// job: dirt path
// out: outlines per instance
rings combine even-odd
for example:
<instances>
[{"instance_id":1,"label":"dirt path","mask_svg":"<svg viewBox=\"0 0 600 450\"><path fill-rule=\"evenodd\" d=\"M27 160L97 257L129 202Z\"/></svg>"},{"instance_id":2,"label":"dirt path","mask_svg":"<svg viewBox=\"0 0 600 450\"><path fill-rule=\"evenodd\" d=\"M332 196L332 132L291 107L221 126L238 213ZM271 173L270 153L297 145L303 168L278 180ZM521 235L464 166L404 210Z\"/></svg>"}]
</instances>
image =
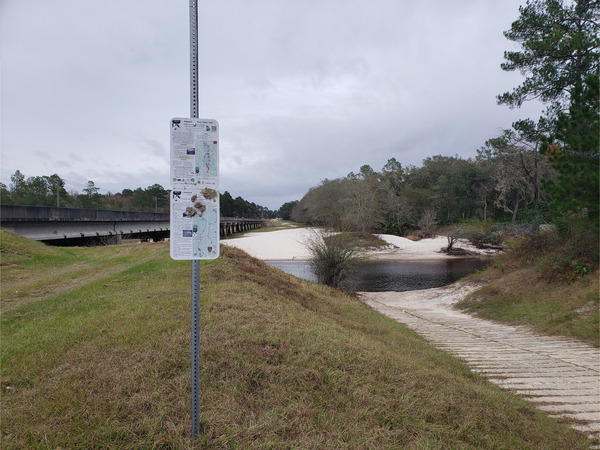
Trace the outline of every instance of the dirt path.
<instances>
[{"instance_id":1,"label":"dirt path","mask_svg":"<svg viewBox=\"0 0 600 450\"><path fill-rule=\"evenodd\" d=\"M435 346L460 356L475 371L480 373L496 384L526 398L551 415L576 420L571 426L592 436L600 435L600 349L566 338L542 336L535 334L525 327L505 325L473 317L453 309L452 305L475 287L455 284L447 287L419 291L401 292L364 292L359 294L365 303L415 330Z\"/></svg>"}]
</instances>

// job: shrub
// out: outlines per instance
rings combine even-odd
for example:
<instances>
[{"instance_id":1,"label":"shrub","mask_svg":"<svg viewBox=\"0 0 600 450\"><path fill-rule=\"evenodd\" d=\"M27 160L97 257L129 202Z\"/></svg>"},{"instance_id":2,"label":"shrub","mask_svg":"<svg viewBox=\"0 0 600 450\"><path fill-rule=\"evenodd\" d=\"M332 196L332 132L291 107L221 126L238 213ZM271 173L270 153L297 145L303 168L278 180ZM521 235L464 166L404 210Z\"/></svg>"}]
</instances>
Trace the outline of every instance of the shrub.
<instances>
[{"instance_id":1,"label":"shrub","mask_svg":"<svg viewBox=\"0 0 600 450\"><path fill-rule=\"evenodd\" d=\"M356 265L361 259L359 251L349 236L344 234L329 234L319 231L314 234L306 244L312 256L310 264L312 270L319 282L334 287L339 287L341 283L346 277L350 269Z\"/></svg>"},{"instance_id":2,"label":"shrub","mask_svg":"<svg viewBox=\"0 0 600 450\"><path fill-rule=\"evenodd\" d=\"M584 221L571 220L567 227L535 233L528 235L522 235L512 253L515 262L534 266L543 278L550 281L572 282L593 272L599 265L598 257L599 243L598 233Z\"/></svg>"}]
</instances>

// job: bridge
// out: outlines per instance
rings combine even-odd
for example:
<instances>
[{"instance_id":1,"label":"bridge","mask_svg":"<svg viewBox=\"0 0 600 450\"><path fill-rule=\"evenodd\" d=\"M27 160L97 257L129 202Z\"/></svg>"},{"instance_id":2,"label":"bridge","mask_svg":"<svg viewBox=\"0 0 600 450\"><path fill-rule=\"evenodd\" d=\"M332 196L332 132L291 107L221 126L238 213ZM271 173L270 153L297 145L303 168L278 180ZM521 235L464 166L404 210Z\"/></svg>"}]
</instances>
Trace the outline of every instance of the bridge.
<instances>
[{"instance_id":1,"label":"bridge","mask_svg":"<svg viewBox=\"0 0 600 450\"><path fill-rule=\"evenodd\" d=\"M96 242L109 244L114 243L121 243L121 239L161 240L170 237L170 215L160 213L100 210L12 205L0 205L0 223L2 227L28 238L56 245L78 245ZM220 218L220 232L222 237L226 237L232 234L262 227L263 223L262 219Z\"/></svg>"}]
</instances>

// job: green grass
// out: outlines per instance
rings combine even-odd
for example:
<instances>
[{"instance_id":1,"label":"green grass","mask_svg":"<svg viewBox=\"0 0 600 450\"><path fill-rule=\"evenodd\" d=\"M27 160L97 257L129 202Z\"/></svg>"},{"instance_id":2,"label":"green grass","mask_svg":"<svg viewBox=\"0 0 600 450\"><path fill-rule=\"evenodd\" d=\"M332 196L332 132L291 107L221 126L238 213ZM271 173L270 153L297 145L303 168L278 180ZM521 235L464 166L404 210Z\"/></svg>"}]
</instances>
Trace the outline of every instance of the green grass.
<instances>
[{"instance_id":1,"label":"green grass","mask_svg":"<svg viewBox=\"0 0 600 450\"><path fill-rule=\"evenodd\" d=\"M388 247L389 245L385 240L381 239L370 233L356 232L345 232L340 234L345 236L359 249L365 250L374 249L378 249L384 247Z\"/></svg>"},{"instance_id":2,"label":"green grass","mask_svg":"<svg viewBox=\"0 0 600 450\"><path fill-rule=\"evenodd\" d=\"M2 448L392 448L589 448L590 440L474 374L456 358L430 347L411 330L372 310L348 294L291 277L235 249L224 247L220 259L201 263L201 435L195 443L190 442L190 262L170 260L166 243L132 244L110 247L59 249L42 247L2 230L1 425ZM74 271L54 272L53 258ZM49 289L39 289L38 277L47 277ZM29 292L26 296L14 296L15 285Z\"/></svg>"}]
</instances>

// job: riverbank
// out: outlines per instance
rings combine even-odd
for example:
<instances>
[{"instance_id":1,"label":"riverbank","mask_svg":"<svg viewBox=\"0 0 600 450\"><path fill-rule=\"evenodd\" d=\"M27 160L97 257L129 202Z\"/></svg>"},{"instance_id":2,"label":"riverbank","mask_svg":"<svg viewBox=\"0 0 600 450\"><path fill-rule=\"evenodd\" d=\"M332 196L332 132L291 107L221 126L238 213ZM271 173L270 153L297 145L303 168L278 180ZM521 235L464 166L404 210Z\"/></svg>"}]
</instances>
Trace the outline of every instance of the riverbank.
<instances>
[{"instance_id":1,"label":"riverbank","mask_svg":"<svg viewBox=\"0 0 600 450\"><path fill-rule=\"evenodd\" d=\"M305 243L309 241L318 232L317 228L305 227L273 231L264 233L247 233L241 237L225 240L222 244L242 250L254 257L266 261L306 261L310 259L311 255ZM377 237L388 243L386 247L368 250L367 255L370 259L385 261L417 261L448 260L458 258L444 253L440 250L447 245L447 238L442 236L414 241L403 237L378 233ZM443 308L448 309L454 304L464 300L474 289L456 285L443 290L444 303ZM389 292L389 295L397 295L405 301L412 302L420 302L422 298L422 291ZM489 256L497 252L482 252L466 242L460 242L460 247L473 252L477 252L482 256Z\"/></svg>"},{"instance_id":2,"label":"riverbank","mask_svg":"<svg viewBox=\"0 0 600 450\"><path fill-rule=\"evenodd\" d=\"M317 231L317 229L308 227L274 231L266 233L249 233L239 238L229 239L221 242L225 245L241 249L256 258L264 260L310 260L310 252L305 245ZM415 241L402 237L384 234L375 235L389 244L387 247L369 250L367 254L371 259L390 260L417 260L448 259L457 258L443 253L440 250L448 245L446 237L440 236L434 238ZM461 242L459 247L478 253L483 256L495 254L497 252L481 251L466 242Z\"/></svg>"}]
</instances>

